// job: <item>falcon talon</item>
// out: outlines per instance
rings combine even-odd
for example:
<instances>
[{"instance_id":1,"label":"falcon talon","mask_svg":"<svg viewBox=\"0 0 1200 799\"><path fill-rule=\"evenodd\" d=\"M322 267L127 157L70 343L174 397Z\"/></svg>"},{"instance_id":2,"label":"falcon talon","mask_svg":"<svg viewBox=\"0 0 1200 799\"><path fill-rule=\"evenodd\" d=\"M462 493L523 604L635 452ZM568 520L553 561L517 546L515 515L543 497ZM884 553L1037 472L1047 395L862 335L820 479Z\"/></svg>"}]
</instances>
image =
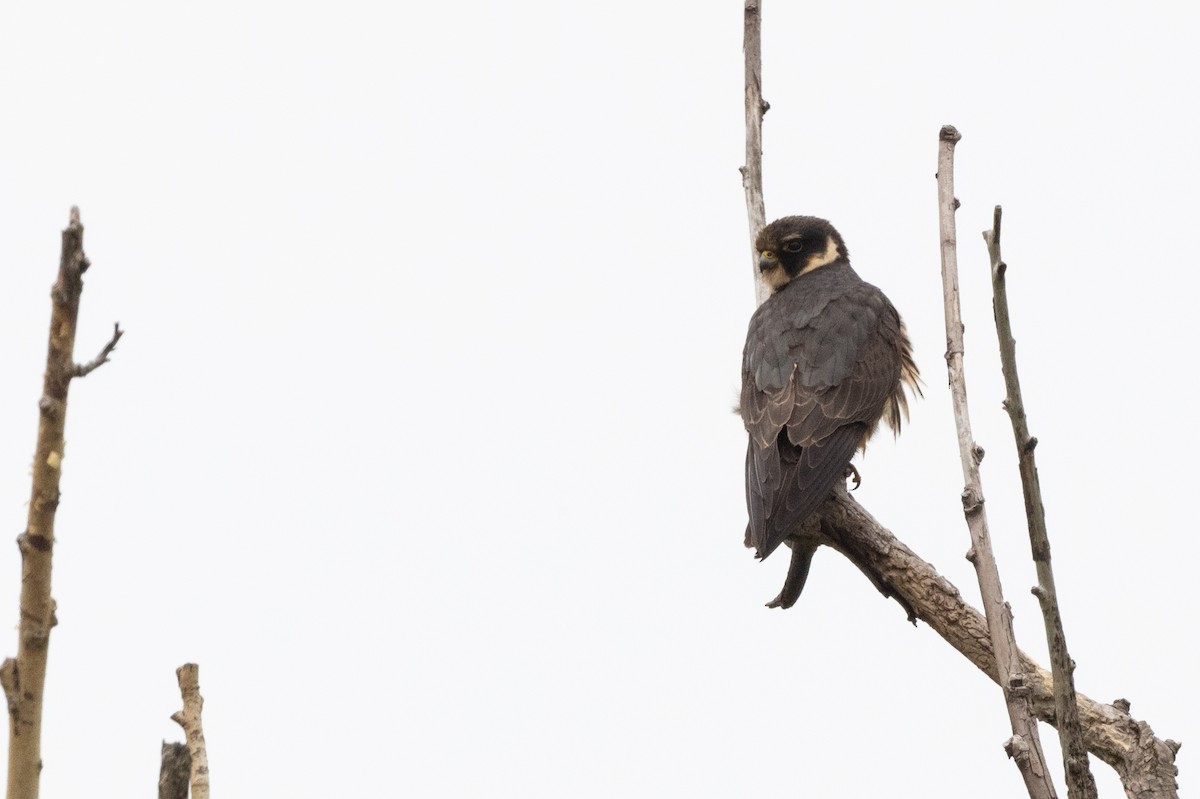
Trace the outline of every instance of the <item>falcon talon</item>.
<instances>
[{"instance_id":1,"label":"falcon talon","mask_svg":"<svg viewBox=\"0 0 1200 799\"><path fill-rule=\"evenodd\" d=\"M861 476L856 467L851 464L848 464L844 475L844 479L852 479L854 483L854 487L850 490L855 491L860 487L862 480Z\"/></svg>"},{"instance_id":2,"label":"falcon talon","mask_svg":"<svg viewBox=\"0 0 1200 799\"><path fill-rule=\"evenodd\" d=\"M856 450L864 448L882 420L898 433L907 412L908 393L920 396L920 380L905 328L896 309L879 289L863 280L851 267L842 236L824 218L791 216L774 221L760 232L756 241L760 276L772 293L751 318L743 356L740 413L749 436L745 480L749 521L744 542L763 560L798 530L832 491L839 476L854 474L856 489L862 479L850 462ZM792 546L792 562L782 593L768 606L789 608L801 594L816 546Z\"/></svg>"}]
</instances>

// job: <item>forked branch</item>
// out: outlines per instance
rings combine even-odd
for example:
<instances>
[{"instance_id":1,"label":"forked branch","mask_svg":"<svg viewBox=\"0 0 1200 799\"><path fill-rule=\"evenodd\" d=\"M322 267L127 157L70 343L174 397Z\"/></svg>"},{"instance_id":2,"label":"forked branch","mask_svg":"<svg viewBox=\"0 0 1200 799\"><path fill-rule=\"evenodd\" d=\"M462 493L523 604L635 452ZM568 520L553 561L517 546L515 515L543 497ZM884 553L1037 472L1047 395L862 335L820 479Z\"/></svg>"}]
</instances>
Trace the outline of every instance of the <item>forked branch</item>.
<instances>
[{"instance_id":1,"label":"forked branch","mask_svg":"<svg viewBox=\"0 0 1200 799\"><path fill-rule=\"evenodd\" d=\"M877 585L903 601L925 623L996 683L1001 680L987 622L981 613L964 601L958 589L872 517L840 486L822 508L822 530L831 546L844 554ZM1129 716L1130 704L1122 699L1106 705L1077 693L1076 702L1086 749L1116 770L1130 799L1177 799L1175 755L1180 746L1176 741L1156 737L1150 725ZM1035 715L1044 723L1057 725L1052 675L1018 649L1019 669Z\"/></svg>"},{"instance_id":2,"label":"forked branch","mask_svg":"<svg viewBox=\"0 0 1200 799\"><path fill-rule=\"evenodd\" d=\"M59 502L68 391L72 379L92 371L107 360L121 334L119 328L96 360L82 367L76 365L73 358L83 274L90 264L82 248L83 229L78 208L71 208L69 225L62 233L62 250L57 278L51 290L52 305L47 358L39 410L38 435L32 469L32 487L26 530L17 539L22 558L18 648L16 660L8 659L0 667L0 680L8 705L10 729L7 795L10 799L37 799L40 783L43 694L50 632L57 622L51 584L56 512Z\"/></svg>"},{"instance_id":3,"label":"forked branch","mask_svg":"<svg viewBox=\"0 0 1200 799\"><path fill-rule=\"evenodd\" d=\"M962 495L964 512L972 543L968 558L975 567L993 649L996 654L996 678L1002 688L1012 730L1012 736L1004 747L1019 767L1031 799L1052 799L1056 795L1040 744L1036 722L1033 717L1013 632L1011 610L1004 600L987 524L979 467L984 452L974 441L971 431L963 363L963 331L959 295L956 237L954 217L958 204L953 187L953 163L954 147L961 137L955 127L947 125L942 128L939 135L937 183L947 349L946 358L961 461L966 485Z\"/></svg>"},{"instance_id":4,"label":"forked branch","mask_svg":"<svg viewBox=\"0 0 1200 799\"><path fill-rule=\"evenodd\" d=\"M881 525L853 500L841 486L818 512L820 542L836 549L857 566L884 595L895 598L912 618L920 618L1008 693L1016 681L1037 718L1054 726L1057 722L1052 675L1012 645L999 666L987 619L963 600L957 589ZM1175 758L1179 743L1156 737L1148 723L1131 718L1126 700L1103 704L1077 693L1075 699L1085 747L1116 770L1129 797L1139 799L1178 799ZM745 0L747 164L741 170L746 191L751 243L765 224L761 183L761 122L767 104L761 100L760 0ZM943 199L951 214L949 230L943 236L943 248L949 245L957 274L953 210L957 207L951 181ZM957 356L961 365L961 319L956 319L958 346L948 341L948 363ZM952 128L943 131L942 145L950 158L959 135ZM977 466L983 452L971 444L970 459ZM760 305L766 295L755 268ZM1028 749L1012 740L1015 749ZM976 507L968 501L965 511Z\"/></svg>"}]
</instances>

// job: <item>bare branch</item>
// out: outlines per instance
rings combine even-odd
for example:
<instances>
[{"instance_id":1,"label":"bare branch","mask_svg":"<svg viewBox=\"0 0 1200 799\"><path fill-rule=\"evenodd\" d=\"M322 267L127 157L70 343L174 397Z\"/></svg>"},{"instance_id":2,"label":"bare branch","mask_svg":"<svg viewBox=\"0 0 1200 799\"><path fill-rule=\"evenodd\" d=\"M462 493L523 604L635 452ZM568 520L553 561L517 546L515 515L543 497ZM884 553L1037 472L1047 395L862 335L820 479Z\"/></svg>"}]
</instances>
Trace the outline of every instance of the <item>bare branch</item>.
<instances>
[{"instance_id":1,"label":"bare branch","mask_svg":"<svg viewBox=\"0 0 1200 799\"><path fill-rule=\"evenodd\" d=\"M761 88L761 0L745 0L744 21L745 93L746 162L741 171L748 216L750 242L752 249L752 268L755 279L757 305L761 305L769 295L769 289L761 279L758 267L758 253L754 251L754 243L759 233L766 225L762 183L762 122L769 105L763 100Z\"/></svg>"},{"instance_id":2,"label":"bare branch","mask_svg":"<svg viewBox=\"0 0 1200 799\"><path fill-rule=\"evenodd\" d=\"M993 647L997 655L997 679L1003 690L1013 735L1009 751L1021 772L1031 799L1053 799L1055 792L1039 741L1037 727L1030 705L1013 633L1011 611L1004 599L998 571L992 550L978 465L983 455L982 449L972 439L963 366L963 329L959 299L957 256L954 214L958 204L953 187L953 149L961 137L955 127L947 125L940 130L937 180L947 345L946 358L965 486L962 496L965 516L972 541L970 560L975 567Z\"/></svg>"},{"instance_id":3,"label":"bare branch","mask_svg":"<svg viewBox=\"0 0 1200 799\"><path fill-rule=\"evenodd\" d=\"M885 596L897 599L911 621L920 618L1007 692L1018 683L1039 719L1052 725L1056 724L1052 676L1012 645L1017 665L1000 670L986 619L963 600L957 589L884 528L853 500L841 485L816 515L820 522L810 531L821 543L837 550L854 563ZM1086 748L1115 769L1122 780L1129 796L1141 799L1177 799L1175 756L1180 744L1156 738L1149 725L1129 717L1129 704L1121 700L1105 706L1077 693L1076 698ZM761 121L768 104L761 100L759 1L747 0L745 22L747 165L742 168L752 242L765 223L761 186ZM1013 756L1025 761L1030 746L1025 737L1015 734L1005 744ZM957 268L952 209L947 234L942 238L955 262L954 293L957 297ZM969 459L977 468L984 452L972 444ZM759 305L768 296L754 269ZM952 169L947 169L949 183L948 204L957 209L952 187ZM947 129L951 151L959 136L953 128ZM957 357L961 369L961 322L959 318ZM948 344L948 363L956 349ZM1047 771L1038 746L1042 774ZM976 506L982 512L982 493Z\"/></svg>"},{"instance_id":4,"label":"bare branch","mask_svg":"<svg viewBox=\"0 0 1200 799\"><path fill-rule=\"evenodd\" d=\"M104 347L98 355L86 364L75 364L73 372L73 377L83 377L95 370L105 363L109 362L109 357L115 349L117 344L124 333L119 327L119 323L115 323L113 335L108 343Z\"/></svg>"},{"instance_id":5,"label":"bare branch","mask_svg":"<svg viewBox=\"0 0 1200 799\"><path fill-rule=\"evenodd\" d=\"M1077 710L1073 673L1074 667L1068 652L1056 591L1044 510L1034 452L1036 441L1029 433L1016 365L1016 343L1012 334L1006 288L1006 266L1001 256L1000 238L1002 209L996 205L992 230L982 232L990 255L994 313L1007 396L1003 404L1011 420L1017 451L1033 559L1036 566L1039 586L1033 591L1041 604L1052 669L1056 714L1068 791L1069 799L1097 799L1097 789L1089 767Z\"/></svg>"},{"instance_id":6,"label":"bare branch","mask_svg":"<svg viewBox=\"0 0 1200 799\"><path fill-rule=\"evenodd\" d=\"M170 717L184 729L191 762L190 778L192 799L209 799L209 771L201 717L203 704L203 698L199 692L198 673L198 664L187 663L177 669L177 676L183 701L183 709Z\"/></svg>"},{"instance_id":7,"label":"bare branch","mask_svg":"<svg viewBox=\"0 0 1200 799\"><path fill-rule=\"evenodd\" d=\"M880 524L839 486L820 511L825 542L845 555L881 590L902 600L923 621L992 680L1002 682L987 621L977 610L964 601L958 589ZM1115 769L1131 799L1177 799L1175 755L1180 746L1176 741L1157 738L1149 724L1129 716L1129 703L1119 699L1110 705L1097 702L1082 694L1075 695L1085 745L1090 752ZM1036 717L1047 724L1056 725L1055 699L1051 674L1018 650L1019 671Z\"/></svg>"},{"instance_id":8,"label":"bare branch","mask_svg":"<svg viewBox=\"0 0 1200 799\"><path fill-rule=\"evenodd\" d=\"M69 225L62 233L62 251L57 279L51 290L52 308L47 358L42 395L39 402L40 414L27 528L17 539L22 558L18 652L14 668L0 672L9 704L10 732L7 796L36 799L39 792L41 761L41 725L48 645L52 627L57 623L51 591L52 556L55 540L54 529L64 448L64 434L69 383L76 372L73 354L83 275L89 265L82 246L83 231L78 208L72 207Z\"/></svg>"}]
</instances>

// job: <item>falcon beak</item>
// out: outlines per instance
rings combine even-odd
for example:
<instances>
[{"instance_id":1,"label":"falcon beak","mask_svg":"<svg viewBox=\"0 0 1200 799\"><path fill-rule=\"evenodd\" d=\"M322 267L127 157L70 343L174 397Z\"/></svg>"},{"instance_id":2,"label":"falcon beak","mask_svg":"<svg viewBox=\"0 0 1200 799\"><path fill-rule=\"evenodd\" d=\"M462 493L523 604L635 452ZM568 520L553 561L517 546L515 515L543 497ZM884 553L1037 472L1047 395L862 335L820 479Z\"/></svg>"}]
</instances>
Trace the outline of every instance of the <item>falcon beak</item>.
<instances>
[{"instance_id":1,"label":"falcon beak","mask_svg":"<svg viewBox=\"0 0 1200 799\"><path fill-rule=\"evenodd\" d=\"M772 270L780 265L778 258L771 250L765 250L760 253L758 264L760 272L766 272Z\"/></svg>"}]
</instances>

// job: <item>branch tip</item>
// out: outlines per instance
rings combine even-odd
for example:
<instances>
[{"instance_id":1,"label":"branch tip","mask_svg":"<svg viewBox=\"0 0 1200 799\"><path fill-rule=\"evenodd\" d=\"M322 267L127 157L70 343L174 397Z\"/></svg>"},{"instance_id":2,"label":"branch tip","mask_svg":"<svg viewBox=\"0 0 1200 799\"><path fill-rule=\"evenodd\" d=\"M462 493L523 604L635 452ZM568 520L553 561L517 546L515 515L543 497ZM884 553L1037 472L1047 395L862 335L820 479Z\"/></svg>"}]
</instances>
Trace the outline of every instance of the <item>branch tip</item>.
<instances>
[{"instance_id":1,"label":"branch tip","mask_svg":"<svg viewBox=\"0 0 1200 799\"><path fill-rule=\"evenodd\" d=\"M203 699L199 690L198 674L199 668L197 664L187 662L176 670L177 678L183 702L183 710L172 714L171 718L183 728L191 761L190 779L192 799L209 799L209 773L205 740L202 725L202 715Z\"/></svg>"},{"instance_id":2,"label":"branch tip","mask_svg":"<svg viewBox=\"0 0 1200 799\"><path fill-rule=\"evenodd\" d=\"M953 162L955 146L962 136L953 125L945 125L940 130L937 157L937 193L948 376L961 464L966 484L962 496L964 511L972 545L970 561L974 565L985 610L988 635L995 656L993 677L1002 687L1015 750L1020 745L1016 762L1031 799L1053 799L1055 792L1049 778L1028 692L1011 686L1009 675L1021 673L1020 654L1013 634L1011 612L1005 603L988 529L979 465L984 453L972 436L967 401L967 389L963 365L963 325L959 285L955 212L961 206L954 192Z\"/></svg>"}]
</instances>

